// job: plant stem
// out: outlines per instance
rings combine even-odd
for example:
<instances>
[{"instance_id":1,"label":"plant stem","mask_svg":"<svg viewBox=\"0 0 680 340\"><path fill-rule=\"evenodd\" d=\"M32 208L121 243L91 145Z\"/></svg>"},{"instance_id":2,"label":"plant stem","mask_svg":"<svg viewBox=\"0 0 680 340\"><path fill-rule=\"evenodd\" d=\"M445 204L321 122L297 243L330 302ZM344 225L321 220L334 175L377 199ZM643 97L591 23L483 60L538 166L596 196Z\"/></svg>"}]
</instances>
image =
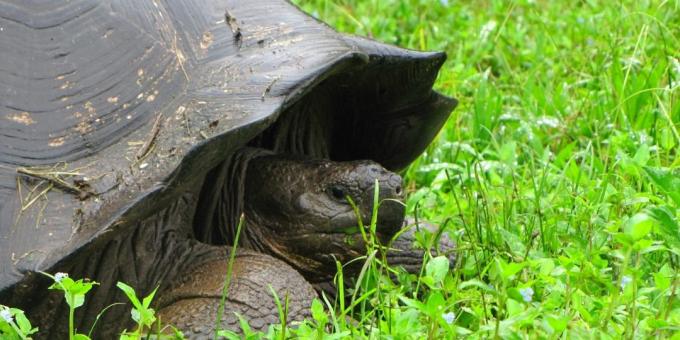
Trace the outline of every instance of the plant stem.
<instances>
[{"instance_id":1,"label":"plant stem","mask_svg":"<svg viewBox=\"0 0 680 340\"><path fill-rule=\"evenodd\" d=\"M24 334L19 328L13 320L12 322L8 322L9 324L19 336L22 340L28 339L27 338Z\"/></svg>"},{"instance_id":2,"label":"plant stem","mask_svg":"<svg viewBox=\"0 0 680 340\"><path fill-rule=\"evenodd\" d=\"M222 290L221 298L216 320L214 336L212 337L216 340L218 339L218 332L220 329L221 321L228 292L232 271L238 244L244 219L244 215L242 214L239 221L235 238L228 263L227 267L227 271L224 284Z\"/></svg>"},{"instance_id":3,"label":"plant stem","mask_svg":"<svg viewBox=\"0 0 680 340\"><path fill-rule=\"evenodd\" d=\"M69 307L69 339L72 340L73 340L75 336L74 331L74 308L70 306Z\"/></svg>"},{"instance_id":4,"label":"plant stem","mask_svg":"<svg viewBox=\"0 0 680 340\"><path fill-rule=\"evenodd\" d=\"M621 268L617 282L616 289L609 306L603 320L602 330L606 333L607 329L608 323L612 316L615 308L618 302L618 299L620 295L620 290L618 289L621 285L622 279L628 267L628 262L630 258L633 250L629 248L626 253L623 264L622 264Z\"/></svg>"}]
</instances>

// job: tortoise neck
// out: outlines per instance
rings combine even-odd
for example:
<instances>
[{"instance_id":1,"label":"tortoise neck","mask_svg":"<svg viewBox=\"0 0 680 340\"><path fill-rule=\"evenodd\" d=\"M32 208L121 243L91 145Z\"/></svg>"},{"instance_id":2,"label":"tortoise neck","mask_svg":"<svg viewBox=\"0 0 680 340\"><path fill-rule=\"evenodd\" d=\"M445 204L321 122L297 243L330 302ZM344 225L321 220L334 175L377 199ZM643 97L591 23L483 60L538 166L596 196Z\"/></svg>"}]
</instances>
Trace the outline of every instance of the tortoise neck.
<instances>
[{"instance_id":1,"label":"tortoise neck","mask_svg":"<svg viewBox=\"0 0 680 340\"><path fill-rule=\"evenodd\" d=\"M243 221L243 225L239 236L237 236L237 230L234 230L234 238L238 237L239 239L238 246L247 249L249 249L264 253L269 253L265 235L262 235L262 228L247 219Z\"/></svg>"},{"instance_id":2,"label":"tortoise neck","mask_svg":"<svg viewBox=\"0 0 680 340\"><path fill-rule=\"evenodd\" d=\"M272 225L273 221L267 221L259 216L252 213L246 215L239 239L239 247L269 255L286 263L292 267L311 282L317 282L332 279L333 275L326 273L322 268L327 267L317 259L300 253L290 248L290 242L284 241L289 235L276 233L274 230L281 230L280 226Z\"/></svg>"}]
</instances>

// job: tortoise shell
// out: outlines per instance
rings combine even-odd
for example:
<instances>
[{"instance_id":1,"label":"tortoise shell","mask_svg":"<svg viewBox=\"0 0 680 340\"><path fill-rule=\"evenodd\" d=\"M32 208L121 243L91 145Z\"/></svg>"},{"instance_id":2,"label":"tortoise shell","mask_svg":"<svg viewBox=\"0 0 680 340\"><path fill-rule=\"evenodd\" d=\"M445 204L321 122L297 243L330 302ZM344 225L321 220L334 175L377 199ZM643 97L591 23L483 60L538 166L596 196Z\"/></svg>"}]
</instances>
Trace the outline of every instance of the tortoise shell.
<instances>
[{"instance_id":1,"label":"tortoise shell","mask_svg":"<svg viewBox=\"0 0 680 340\"><path fill-rule=\"evenodd\" d=\"M285 1L273 0L106 0L0 0L0 239L0 292L18 283L29 273L48 270L66 259L132 228L133 223L176 197L183 188L201 185L207 172L247 143L281 151L339 160L372 159L393 170L403 168L416 158L436 135L457 102L432 90L432 85L446 55L400 49L363 38L339 34Z\"/></svg>"}]
</instances>

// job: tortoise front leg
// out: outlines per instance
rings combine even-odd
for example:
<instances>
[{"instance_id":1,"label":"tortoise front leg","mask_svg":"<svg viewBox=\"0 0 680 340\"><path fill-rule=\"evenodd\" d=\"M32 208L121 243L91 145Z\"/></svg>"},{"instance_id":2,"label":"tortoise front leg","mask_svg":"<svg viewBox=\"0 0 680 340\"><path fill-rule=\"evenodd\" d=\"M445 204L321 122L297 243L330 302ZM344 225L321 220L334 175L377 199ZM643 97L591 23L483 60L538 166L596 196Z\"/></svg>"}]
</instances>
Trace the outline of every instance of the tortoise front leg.
<instances>
[{"instance_id":1,"label":"tortoise front leg","mask_svg":"<svg viewBox=\"0 0 680 340\"><path fill-rule=\"evenodd\" d=\"M393 241L387 254L387 260L389 265L394 266L401 266L410 273L417 274L420 272L422 266L425 253L424 249L415 247L414 243L417 231L425 229L434 234L438 232L438 227L426 221L418 221L417 226L414 218L408 217L404 223L404 228L409 228L400 234L398 238ZM452 268L455 264L456 255L455 252L456 249L454 241L449 238L447 234L442 233L437 242L430 250L430 254L435 257L439 253L447 256L450 262Z\"/></svg>"},{"instance_id":2,"label":"tortoise front leg","mask_svg":"<svg viewBox=\"0 0 680 340\"><path fill-rule=\"evenodd\" d=\"M386 255L386 259L389 266L402 267L409 273L418 275L420 273L425 255L425 249L415 247L416 234L418 230L426 229L434 234L438 231L438 227L431 223L423 221L419 221L416 227L414 219L407 217L404 223L405 230L391 243ZM430 253L433 257L439 254L446 255L450 263L450 268L455 267L456 253L456 249L455 242L449 238L448 234L442 234L439 238L437 243L430 249ZM313 284L319 294L323 293L332 298L337 297L337 290L334 282L328 281L324 281ZM350 287L354 284L346 275L345 287ZM346 298L351 298L351 295L347 295Z\"/></svg>"},{"instance_id":3,"label":"tortoise front leg","mask_svg":"<svg viewBox=\"0 0 680 340\"><path fill-rule=\"evenodd\" d=\"M283 262L266 255L249 251L238 251L233 264L231 279L221 321L221 328L240 332L237 313L246 319L254 330L266 330L269 325L279 322L279 313L269 286L276 292L282 304L288 299L288 314L287 321L301 320L309 316L309 309L312 299L316 297L314 289L298 272ZM158 314L163 324L170 324L181 330L187 338L212 338L215 331L215 327L229 260L227 256L199 264L185 273L164 293L159 302L161 306Z\"/></svg>"}]
</instances>

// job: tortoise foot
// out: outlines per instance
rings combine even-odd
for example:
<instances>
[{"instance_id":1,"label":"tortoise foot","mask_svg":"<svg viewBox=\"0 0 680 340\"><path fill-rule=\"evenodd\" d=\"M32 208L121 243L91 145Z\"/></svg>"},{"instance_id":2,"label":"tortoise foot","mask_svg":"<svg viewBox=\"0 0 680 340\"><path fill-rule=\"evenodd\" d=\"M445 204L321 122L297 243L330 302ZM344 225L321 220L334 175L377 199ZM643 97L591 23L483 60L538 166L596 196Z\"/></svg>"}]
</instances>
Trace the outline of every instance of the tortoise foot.
<instances>
[{"instance_id":1,"label":"tortoise foot","mask_svg":"<svg viewBox=\"0 0 680 340\"><path fill-rule=\"evenodd\" d=\"M395 266L401 266L410 273L418 274L422 266L425 253L424 249L415 247L414 244L418 230L425 229L432 233L433 238L440 228L435 225L426 221L419 221L417 225L414 219L408 217L404 223L404 225L407 229L396 239L392 243L390 249L387 254L387 260L390 265ZM446 233L442 233L439 237L436 243L430 251L431 256L436 256L440 254L447 256L451 267L455 266L456 256L456 247L455 243Z\"/></svg>"}]
</instances>

